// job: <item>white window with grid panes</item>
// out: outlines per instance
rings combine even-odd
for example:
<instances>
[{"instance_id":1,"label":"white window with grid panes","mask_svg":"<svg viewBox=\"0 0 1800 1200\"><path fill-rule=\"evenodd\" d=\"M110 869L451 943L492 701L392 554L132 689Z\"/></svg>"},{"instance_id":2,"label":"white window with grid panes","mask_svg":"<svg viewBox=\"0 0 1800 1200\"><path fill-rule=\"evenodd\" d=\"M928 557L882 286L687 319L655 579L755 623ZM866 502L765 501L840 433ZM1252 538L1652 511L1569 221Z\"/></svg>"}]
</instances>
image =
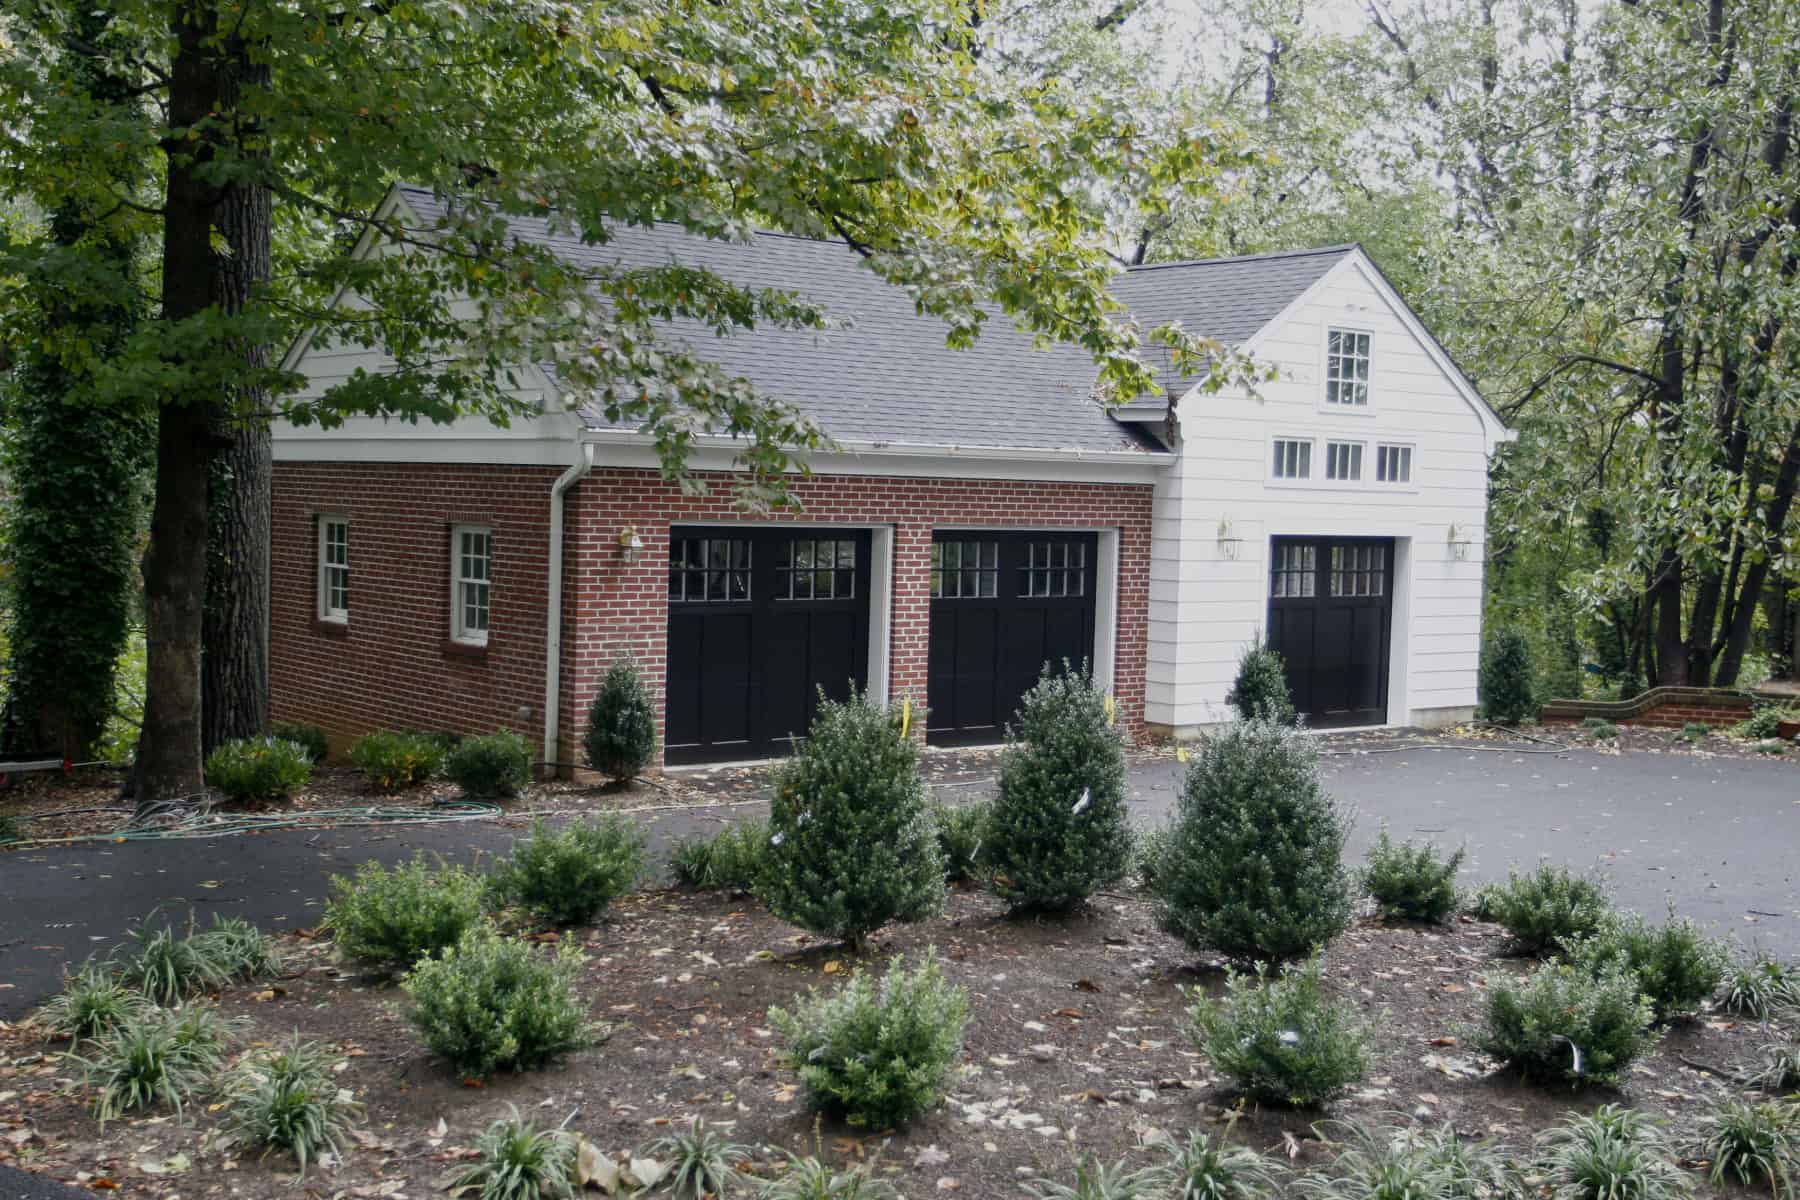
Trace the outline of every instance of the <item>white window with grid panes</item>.
<instances>
[{"instance_id":1,"label":"white window with grid panes","mask_svg":"<svg viewBox=\"0 0 1800 1200\"><path fill-rule=\"evenodd\" d=\"M1307 438L1277 438L1272 441L1272 452L1271 477L1278 480L1306 480L1310 478L1312 442Z\"/></svg>"},{"instance_id":2,"label":"white window with grid panes","mask_svg":"<svg viewBox=\"0 0 1800 1200\"><path fill-rule=\"evenodd\" d=\"M349 566L348 556L349 524L347 517L327 515L318 518L318 546L317 615L321 620L344 624L348 620Z\"/></svg>"},{"instance_id":3,"label":"white window with grid panes","mask_svg":"<svg viewBox=\"0 0 1800 1200\"><path fill-rule=\"evenodd\" d=\"M1326 480L1338 482L1359 482L1362 478L1362 465L1363 445L1358 442L1331 441L1326 444Z\"/></svg>"},{"instance_id":4,"label":"white window with grid panes","mask_svg":"<svg viewBox=\"0 0 1800 1200\"><path fill-rule=\"evenodd\" d=\"M457 642L470 645L487 645L489 631L492 580L493 536L491 529L479 526L460 525L453 527L451 540L452 596L452 638Z\"/></svg>"},{"instance_id":5,"label":"white window with grid panes","mask_svg":"<svg viewBox=\"0 0 1800 1200\"><path fill-rule=\"evenodd\" d=\"M996 597L998 593L998 542L972 538L967 540L934 541L931 550L930 594L932 599L971 599Z\"/></svg>"},{"instance_id":6,"label":"white window with grid panes","mask_svg":"<svg viewBox=\"0 0 1800 1200\"><path fill-rule=\"evenodd\" d=\"M1328 406L1366 410L1370 399L1371 340L1369 333L1343 329L1330 329L1327 334L1326 361L1326 402Z\"/></svg>"},{"instance_id":7,"label":"white window with grid panes","mask_svg":"<svg viewBox=\"0 0 1800 1200\"><path fill-rule=\"evenodd\" d=\"M1376 481L1383 484L1396 485L1407 485L1411 484L1412 464L1412 447L1408 445L1384 444L1377 447L1376 466Z\"/></svg>"}]
</instances>

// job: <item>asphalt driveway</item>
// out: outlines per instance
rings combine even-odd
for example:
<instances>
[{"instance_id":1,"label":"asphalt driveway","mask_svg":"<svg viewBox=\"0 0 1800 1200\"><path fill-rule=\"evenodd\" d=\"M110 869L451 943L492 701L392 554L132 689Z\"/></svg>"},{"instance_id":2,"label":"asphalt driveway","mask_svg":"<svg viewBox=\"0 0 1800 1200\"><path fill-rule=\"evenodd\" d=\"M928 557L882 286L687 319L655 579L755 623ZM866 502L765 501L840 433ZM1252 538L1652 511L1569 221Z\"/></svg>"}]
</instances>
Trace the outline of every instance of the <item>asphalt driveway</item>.
<instances>
[{"instance_id":1,"label":"asphalt driveway","mask_svg":"<svg viewBox=\"0 0 1800 1200\"><path fill-rule=\"evenodd\" d=\"M1670 904L1714 930L1791 958L1800 956L1800 771L1794 764L1639 752L1616 755L1583 750L1555 753L1457 749L1393 749L1393 739L1370 742L1378 752L1343 752L1337 742L1324 762L1327 785L1357 813L1352 851L1358 859L1385 821L1395 837L1423 837L1468 850L1463 879L1470 884L1504 878L1511 865L1531 866L1541 858L1608 873L1620 904L1659 918ZM286 831L221 839L82 845L0 855L0 1018L19 1017L58 988L64 964L113 947L140 915L156 908L183 922L191 911L205 924L212 912L239 915L271 930L316 925L330 877L371 858L391 863L423 848L464 863L505 853L519 829L493 821L442 825ZM1175 800L1182 767L1167 757L1133 766L1133 816L1142 826L1162 821ZM644 815L655 851L692 832L713 830L753 807L671 810ZM960 785L939 789L947 797L984 791L979 768Z\"/></svg>"}]
</instances>

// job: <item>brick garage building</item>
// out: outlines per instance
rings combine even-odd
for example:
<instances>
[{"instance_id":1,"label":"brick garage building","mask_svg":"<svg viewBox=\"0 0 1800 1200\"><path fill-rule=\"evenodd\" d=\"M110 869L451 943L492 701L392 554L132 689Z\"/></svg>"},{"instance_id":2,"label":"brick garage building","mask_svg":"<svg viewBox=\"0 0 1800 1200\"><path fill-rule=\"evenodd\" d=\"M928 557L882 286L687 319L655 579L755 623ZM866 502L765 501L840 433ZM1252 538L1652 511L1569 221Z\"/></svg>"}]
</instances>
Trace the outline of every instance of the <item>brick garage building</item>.
<instances>
[{"instance_id":1,"label":"brick garage building","mask_svg":"<svg viewBox=\"0 0 1800 1200\"><path fill-rule=\"evenodd\" d=\"M825 333L764 326L729 337L676 321L660 332L815 420L835 441L792 481L795 509L750 515L731 504L732 441L698 436L688 464L708 489L698 496L662 478L651 437L613 424L560 380L554 363L516 366L516 397L539 415L502 429L474 419L432 426L354 417L333 429L276 425L271 697L277 718L316 721L342 742L371 728L513 729L541 740L546 763L573 763L585 708L610 664L626 655L638 662L658 697L662 754L669 763L754 759L782 751L806 726L819 690L925 705L931 742L995 741L1046 661L1087 662L1130 733L1187 736L1230 716L1224 698L1242 647L1266 636L1282 650L1297 703L1313 725L1435 724L1472 712L1479 641L1486 460L1507 433L1360 249L1348 247L1133 269L1118 276L1115 294L1148 324L1175 321L1248 351L1280 373L1253 395L1164 374L1165 393L1108 411L1093 399L1094 364L1075 347L1042 347L997 315L971 350L948 350L945 329L839 245L764 233L739 244L697 238L670 227L610 229L605 243L580 243L531 218L515 218L511 231L595 272L683 264L735 283L801 294L847 322ZM394 364L380 348L307 340L285 362L308 379L303 402ZM396 188L389 212L426 239L460 210L429 192Z\"/></svg>"}]
</instances>

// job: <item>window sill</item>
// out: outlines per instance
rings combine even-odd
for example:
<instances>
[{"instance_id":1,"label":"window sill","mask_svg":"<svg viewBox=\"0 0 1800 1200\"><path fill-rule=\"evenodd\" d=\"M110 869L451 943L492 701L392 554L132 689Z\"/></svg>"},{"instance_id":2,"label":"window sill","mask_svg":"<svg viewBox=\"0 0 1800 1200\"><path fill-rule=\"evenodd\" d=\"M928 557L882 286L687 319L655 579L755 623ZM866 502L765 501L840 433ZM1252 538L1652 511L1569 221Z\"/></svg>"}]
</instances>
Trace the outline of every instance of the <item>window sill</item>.
<instances>
[{"instance_id":1,"label":"window sill","mask_svg":"<svg viewBox=\"0 0 1800 1200\"><path fill-rule=\"evenodd\" d=\"M443 652L446 657L459 658L479 661L487 658L488 646L484 643L479 644L448 639L443 643Z\"/></svg>"},{"instance_id":2,"label":"window sill","mask_svg":"<svg viewBox=\"0 0 1800 1200\"><path fill-rule=\"evenodd\" d=\"M331 620L323 618L314 618L314 632L320 634L331 637L344 638L349 636L349 624L347 620Z\"/></svg>"}]
</instances>

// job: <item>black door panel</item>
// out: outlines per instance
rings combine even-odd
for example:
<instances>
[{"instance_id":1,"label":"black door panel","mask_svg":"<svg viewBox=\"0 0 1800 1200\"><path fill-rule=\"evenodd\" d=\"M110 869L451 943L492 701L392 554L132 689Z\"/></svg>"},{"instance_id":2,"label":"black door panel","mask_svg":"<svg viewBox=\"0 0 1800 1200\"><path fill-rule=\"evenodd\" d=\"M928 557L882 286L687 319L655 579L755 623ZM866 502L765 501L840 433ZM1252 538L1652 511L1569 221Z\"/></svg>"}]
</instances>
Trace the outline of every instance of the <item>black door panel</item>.
<instances>
[{"instance_id":1,"label":"black door panel","mask_svg":"<svg viewBox=\"0 0 1800 1200\"><path fill-rule=\"evenodd\" d=\"M1269 582L1268 642L1283 658L1294 703L1310 727L1328 728L1383 723L1387 718L1394 546L1391 539L1273 538Z\"/></svg>"}]
</instances>

